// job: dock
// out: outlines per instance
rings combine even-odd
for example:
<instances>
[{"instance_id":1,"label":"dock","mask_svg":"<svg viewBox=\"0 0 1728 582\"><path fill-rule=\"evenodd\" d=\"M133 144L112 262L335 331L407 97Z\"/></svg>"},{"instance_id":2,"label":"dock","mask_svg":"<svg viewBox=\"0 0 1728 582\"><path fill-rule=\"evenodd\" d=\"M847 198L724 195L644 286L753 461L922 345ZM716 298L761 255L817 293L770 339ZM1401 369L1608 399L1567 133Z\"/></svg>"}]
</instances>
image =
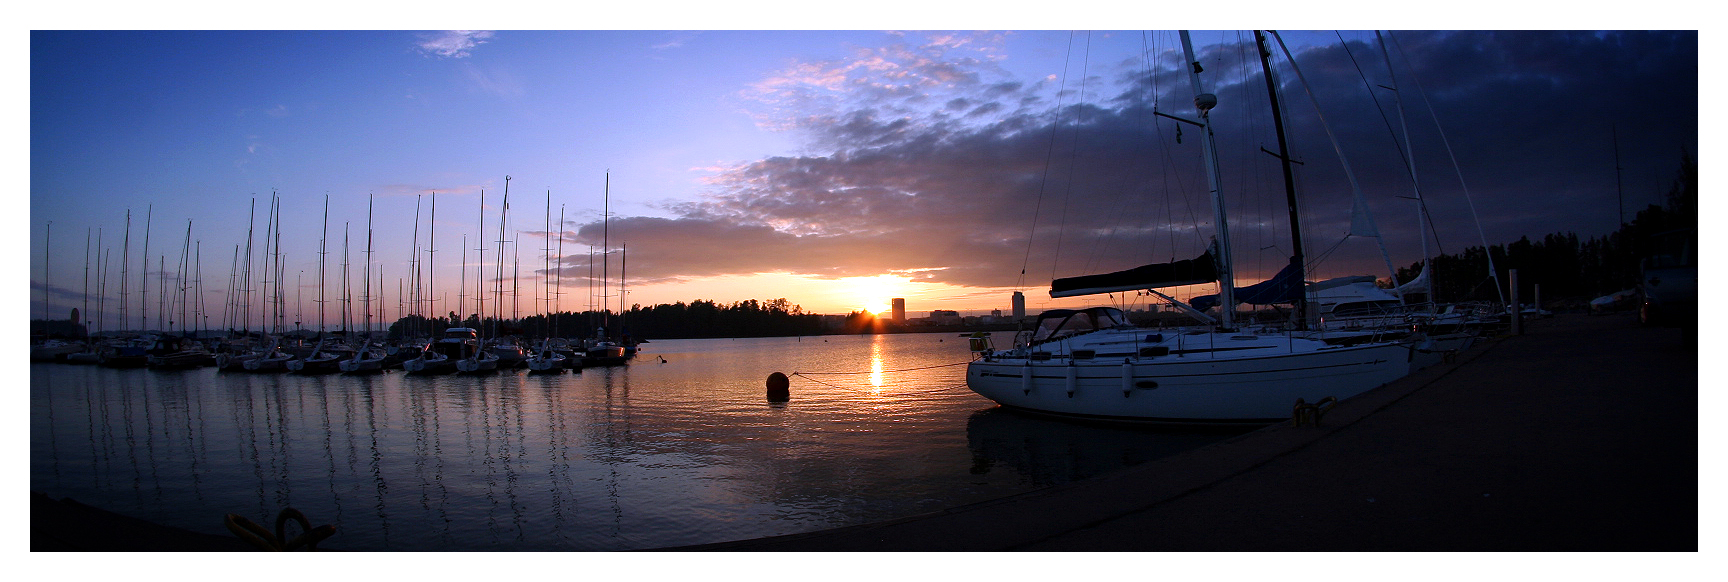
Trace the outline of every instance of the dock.
<instances>
[{"instance_id":1,"label":"dock","mask_svg":"<svg viewBox=\"0 0 1728 582\"><path fill-rule=\"evenodd\" d=\"M957 552L1010 551L1117 552L1697 552L1699 547L1699 395L1696 331L1638 325L1630 315L1591 316L1578 314L1529 322L1523 335L1494 337L1446 362L1340 403L1314 426L1275 425L1202 448L1087 480L919 516L839 529L667 550L754 552L782 551Z\"/></svg>"}]
</instances>

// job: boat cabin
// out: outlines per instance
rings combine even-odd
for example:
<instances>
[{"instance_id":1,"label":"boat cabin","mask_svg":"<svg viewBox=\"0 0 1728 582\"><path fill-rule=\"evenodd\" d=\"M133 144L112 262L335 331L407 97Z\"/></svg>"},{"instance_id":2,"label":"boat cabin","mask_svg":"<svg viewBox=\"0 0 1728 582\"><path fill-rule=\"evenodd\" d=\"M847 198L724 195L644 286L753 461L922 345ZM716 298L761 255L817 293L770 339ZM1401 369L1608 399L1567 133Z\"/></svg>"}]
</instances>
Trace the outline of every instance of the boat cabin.
<instances>
[{"instance_id":1,"label":"boat cabin","mask_svg":"<svg viewBox=\"0 0 1728 582\"><path fill-rule=\"evenodd\" d=\"M1127 317L1120 309L1109 307L1092 307L1078 310L1068 309L1059 309L1046 311L1040 314L1034 327L1031 342L1035 344L1105 329L1130 325Z\"/></svg>"}]
</instances>

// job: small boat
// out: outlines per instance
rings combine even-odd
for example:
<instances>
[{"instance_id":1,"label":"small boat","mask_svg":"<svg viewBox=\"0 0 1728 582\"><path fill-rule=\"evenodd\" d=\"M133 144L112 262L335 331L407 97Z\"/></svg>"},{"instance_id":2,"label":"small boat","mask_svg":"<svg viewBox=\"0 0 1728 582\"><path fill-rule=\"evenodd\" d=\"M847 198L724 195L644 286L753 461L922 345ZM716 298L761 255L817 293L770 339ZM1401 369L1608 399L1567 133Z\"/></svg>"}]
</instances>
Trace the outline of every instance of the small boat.
<instances>
[{"instance_id":1,"label":"small boat","mask_svg":"<svg viewBox=\"0 0 1728 582\"><path fill-rule=\"evenodd\" d=\"M387 356L381 348L375 347L371 341L367 340L363 344L361 348L355 352L351 358L340 360L338 364L338 369L345 374L381 373L383 369L382 362Z\"/></svg>"},{"instance_id":2,"label":"small boat","mask_svg":"<svg viewBox=\"0 0 1728 582\"><path fill-rule=\"evenodd\" d=\"M133 339L114 340L102 346L98 353L98 362L101 366L113 368L137 368L147 366L149 343L143 340Z\"/></svg>"},{"instance_id":3,"label":"small boat","mask_svg":"<svg viewBox=\"0 0 1728 582\"><path fill-rule=\"evenodd\" d=\"M64 361L67 355L79 352L84 350L84 346L80 343L68 342L57 339L50 339L31 345L31 361L41 362L56 361Z\"/></svg>"},{"instance_id":4,"label":"small boat","mask_svg":"<svg viewBox=\"0 0 1728 582\"><path fill-rule=\"evenodd\" d=\"M446 355L433 349L433 343L428 343L420 349L415 357L403 360L402 367L408 374L423 375L448 374L455 371L454 364Z\"/></svg>"},{"instance_id":5,"label":"small boat","mask_svg":"<svg viewBox=\"0 0 1728 582\"><path fill-rule=\"evenodd\" d=\"M541 374L549 373L554 374L562 373L566 368L565 357L552 350L550 340L542 340L540 349L531 354L525 361L530 373Z\"/></svg>"},{"instance_id":6,"label":"small boat","mask_svg":"<svg viewBox=\"0 0 1728 582\"><path fill-rule=\"evenodd\" d=\"M339 372L341 363L345 355L350 359L354 354L345 354L335 351L325 349L327 339L321 338L308 355L302 358L296 358L286 362L285 366L289 372L297 374L323 374Z\"/></svg>"},{"instance_id":7,"label":"small boat","mask_svg":"<svg viewBox=\"0 0 1728 582\"><path fill-rule=\"evenodd\" d=\"M174 338L164 337L157 343L165 348L162 353L147 356L147 366L152 369L161 370L170 370L193 369L214 365L216 359L202 344L187 338Z\"/></svg>"},{"instance_id":8,"label":"small boat","mask_svg":"<svg viewBox=\"0 0 1728 582\"><path fill-rule=\"evenodd\" d=\"M244 360L241 365L243 369L249 372L262 372L267 373L288 371L287 363L296 358L281 349L279 338L274 338L266 350L254 357Z\"/></svg>"}]
</instances>

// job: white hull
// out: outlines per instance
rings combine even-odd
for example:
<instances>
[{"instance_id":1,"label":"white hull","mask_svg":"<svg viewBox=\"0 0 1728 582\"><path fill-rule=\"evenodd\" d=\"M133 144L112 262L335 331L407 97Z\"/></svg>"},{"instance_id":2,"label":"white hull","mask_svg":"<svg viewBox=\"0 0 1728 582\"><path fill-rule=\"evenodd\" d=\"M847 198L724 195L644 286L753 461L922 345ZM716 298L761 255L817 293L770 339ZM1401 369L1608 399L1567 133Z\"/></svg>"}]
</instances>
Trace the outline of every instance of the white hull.
<instances>
[{"instance_id":1,"label":"white hull","mask_svg":"<svg viewBox=\"0 0 1728 582\"><path fill-rule=\"evenodd\" d=\"M971 390L1005 406L1053 414L1107 419L1200 424L1268 423L1290 418L1297 398L1312 403L1328 397L1344 399L1401 378L1410 372L1411 349L1395 343L1302 350L1268 350L1264 355L1228 357L1169 355L1147 357L1137 356L1074 360L1062 356L1038 362L1024 357L994 357L971 362L966 379Z\"/></svg>"},{"instance_id":2,"label":"white hull","mask_svg":"<svg viewBox=\"0 0 1728 582\"><path fill-rule=\"evenodd\" d=\"M456 365L457 372L462 373L485 373L497 371L499 366L499 359L489 353L483 352L478 356L480 357L457 360Z\"/></svg>"},{"instance_id":3,"label":"white hull","mask_svg":"<svg viewBox=\"0 0 1728 582\"><path fill-rule=\"evenodd\" d=\"M382 367L383 357L367 358L362 357L353 359L343 360L338 364L339 370L344 373L361 373L378 372L382 371Z\"/></svg>"},{"instance_id":4,"label":"white hull","mask_svg":"<svg viewBox=\"0 0 1728 582\"><path fill-rule=\"evenodd\" d=\"M535 355L526 359L528 369L532 372L541 373L561 373L565 370L566 364L565 359L561 356L556 355L546 356Z\"/></svg>"}]
</instances>

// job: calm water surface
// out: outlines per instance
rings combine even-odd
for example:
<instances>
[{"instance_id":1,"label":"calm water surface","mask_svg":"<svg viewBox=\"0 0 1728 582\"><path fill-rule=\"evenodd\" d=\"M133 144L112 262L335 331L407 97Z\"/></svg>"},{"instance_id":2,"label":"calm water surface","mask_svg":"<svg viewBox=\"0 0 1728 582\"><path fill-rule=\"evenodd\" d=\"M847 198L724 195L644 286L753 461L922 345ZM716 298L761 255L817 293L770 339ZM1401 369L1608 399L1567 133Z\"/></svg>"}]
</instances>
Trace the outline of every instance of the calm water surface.
<instances>
[{"instance_id":1,"label":"calm water surface","mask_svg":"<svg viewBox=\"0 0 1728 582\"><path fill-rule=\"evenodd\" d=\"M1159 431L1067 423L1005 412L963 387L967 342L950 334L653 341L631 365L548 377L510 371L490 376L319 376L113 369L57 364L31 365L31 489L156 522L223 536L222 515L233 512L267 525L284 506L300 509L315 524L334 524L339 532L322 547L377 551L627 550L738 540L875 522L997 498L1111 471L1227 438L1232 434ZM792 402L768 404L763 381L775 372L812 374L792 377Z\"/></svg>"}]
</instances>

